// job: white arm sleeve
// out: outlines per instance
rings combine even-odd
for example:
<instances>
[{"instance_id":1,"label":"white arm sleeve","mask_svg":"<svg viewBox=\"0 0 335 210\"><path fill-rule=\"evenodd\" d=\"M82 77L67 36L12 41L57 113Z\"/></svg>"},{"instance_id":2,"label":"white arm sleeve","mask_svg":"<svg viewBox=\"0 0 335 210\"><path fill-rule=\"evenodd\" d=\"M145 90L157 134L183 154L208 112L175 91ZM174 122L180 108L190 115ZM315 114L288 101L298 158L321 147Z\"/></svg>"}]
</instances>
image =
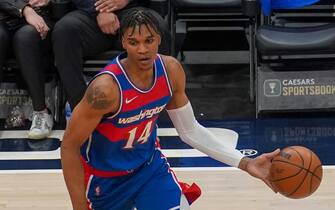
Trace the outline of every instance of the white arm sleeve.
<instances>
[{"instance_id":1,"label":"white arm sleeve","mask_svg":"<svg viewBox=\"0 0 335 210\"><path fill-rule=\"evenodd\" d=\"M167 110L168 114L174 125L180 137L183 141L191 146L196 149L219 161L238 168L240 161L244 156L237 150L229 145L225 144L225 139L219 139L212 133L206 128L199 124L195 118L191 104L188 102L185 106L175 109L171 110Z\"/></svg>"}]
</instances>

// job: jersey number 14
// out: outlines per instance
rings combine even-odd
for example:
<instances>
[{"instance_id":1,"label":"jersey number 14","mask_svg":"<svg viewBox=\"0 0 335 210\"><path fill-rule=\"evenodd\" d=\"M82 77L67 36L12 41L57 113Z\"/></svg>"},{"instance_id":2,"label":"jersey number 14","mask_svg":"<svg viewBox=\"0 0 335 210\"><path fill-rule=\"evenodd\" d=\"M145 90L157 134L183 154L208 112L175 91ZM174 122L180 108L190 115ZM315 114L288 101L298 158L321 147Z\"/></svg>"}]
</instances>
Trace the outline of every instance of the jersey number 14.
<instances>
[{"instance_id":1,"label":"jersey number 14","mask_svg":"<svg viewBox=\"0 0 335 210\"><path fill-rule=\"evenodd\" d=\"M149 121L144 128L140 136L137 140L137 143L143 144L147 142L149 137L151 133L152 125L152 121ZM129 136L126 145L122 148L125 149L132 149L134 146L135 137L138 129L138 127L136 127L134 128L128 132L129 134Z\"/></svg>"}]
</instances>

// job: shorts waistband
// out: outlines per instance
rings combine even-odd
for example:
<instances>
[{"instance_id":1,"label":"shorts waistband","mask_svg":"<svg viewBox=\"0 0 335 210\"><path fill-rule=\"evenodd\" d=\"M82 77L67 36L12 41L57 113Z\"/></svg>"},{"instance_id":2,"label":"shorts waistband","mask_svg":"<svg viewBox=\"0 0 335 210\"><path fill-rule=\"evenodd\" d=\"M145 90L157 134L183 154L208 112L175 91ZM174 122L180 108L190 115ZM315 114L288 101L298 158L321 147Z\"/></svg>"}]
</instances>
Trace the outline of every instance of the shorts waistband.
<instances>
[{"instance_id":1,"label":"shorts waistband","mask_svg":"<svg viewBox=\"0 0 335 210\"><path fill-rule=\"evenodd\" d=\"M138 169L127 170L125 171L104 171L96 169L92 167L88 164L87 163L82 157L81 160L81 161L83 165L85 173L89 173L88 174L100 177L108 178L109 177L116 177L125 176L131 174Z\"/></svg>"},{"instance_id":2,"label":"shorts waistband","mask_svg":"<svg viewBox=\"0 0 335 210\"><path fill-rule=\"evenodd\" d=\"M147 161L142 164L138 167L137 168L123 171L104 171L96 169L91 166L87 163L83 157L81 157L81 161L84 169L84 172L90 175L94 175L94 176L106 178L115 177L125 176L133 173L139 170L144 166L146 165L150 165L152 162L156 153L157 152L154 152Z\"/></svg>"}]
</instances>

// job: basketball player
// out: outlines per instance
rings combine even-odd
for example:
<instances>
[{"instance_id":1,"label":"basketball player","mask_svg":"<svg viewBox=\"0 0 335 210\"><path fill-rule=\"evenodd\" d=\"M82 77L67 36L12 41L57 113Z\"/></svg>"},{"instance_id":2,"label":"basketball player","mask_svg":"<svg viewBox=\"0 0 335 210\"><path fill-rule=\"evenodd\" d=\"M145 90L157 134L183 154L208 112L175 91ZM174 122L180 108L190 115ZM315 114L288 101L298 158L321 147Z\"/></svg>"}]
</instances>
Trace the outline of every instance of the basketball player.
<instances>
[{"instance_id":1,"label":"basketball player","mask_svg":"<svg viewBox=\"0 0 335 210\"><path fill-rule=\"evenodd\" d=\"M68 126L65 132L61 148L61 158L64 175L74 210L90 209L99 210L129 210L135 208L139 210L165 210L190 209L182 194L181 189L165 158L158 147L156 142L157 134L156 121L160 113L166 108L168 113L182 140L193 147L224 163L237 167L262 180L271 187L267 178L271 159L278 154L279 150L259 156L254 159L246 158L238 151L226 145L224 139L218 139L208 130L199 124L195 119L191 105L185 93L185 74L181 65L175 58L157 54L161 38L157 21L151 13L141 8L135 8L129 11L121 24L120 32L123 48L127 51L118 56L98 74L91 81L83 99L75 108Z\"/></svg>"}]
</instances>

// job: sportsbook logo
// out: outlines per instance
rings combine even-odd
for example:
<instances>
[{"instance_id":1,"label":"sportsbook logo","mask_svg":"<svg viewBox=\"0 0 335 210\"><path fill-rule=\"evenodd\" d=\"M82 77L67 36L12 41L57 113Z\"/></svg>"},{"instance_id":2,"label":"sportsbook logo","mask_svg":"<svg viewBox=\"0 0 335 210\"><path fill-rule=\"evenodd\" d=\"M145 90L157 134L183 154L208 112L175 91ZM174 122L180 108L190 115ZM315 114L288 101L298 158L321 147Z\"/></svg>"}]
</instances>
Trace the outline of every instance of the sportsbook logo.
<instances>
[{"instance_id":1,"label":"sportsbook logo","mask_svg":"<svg viewBox=\"0 0 335 210\"><path fill-rule=\"evenodd\" d=\"M280 96L281 94L281 84L280 80L276 79L269 79L264 81L264 95L268 97L273 97Z\"/></svg>"}]
</instances>

